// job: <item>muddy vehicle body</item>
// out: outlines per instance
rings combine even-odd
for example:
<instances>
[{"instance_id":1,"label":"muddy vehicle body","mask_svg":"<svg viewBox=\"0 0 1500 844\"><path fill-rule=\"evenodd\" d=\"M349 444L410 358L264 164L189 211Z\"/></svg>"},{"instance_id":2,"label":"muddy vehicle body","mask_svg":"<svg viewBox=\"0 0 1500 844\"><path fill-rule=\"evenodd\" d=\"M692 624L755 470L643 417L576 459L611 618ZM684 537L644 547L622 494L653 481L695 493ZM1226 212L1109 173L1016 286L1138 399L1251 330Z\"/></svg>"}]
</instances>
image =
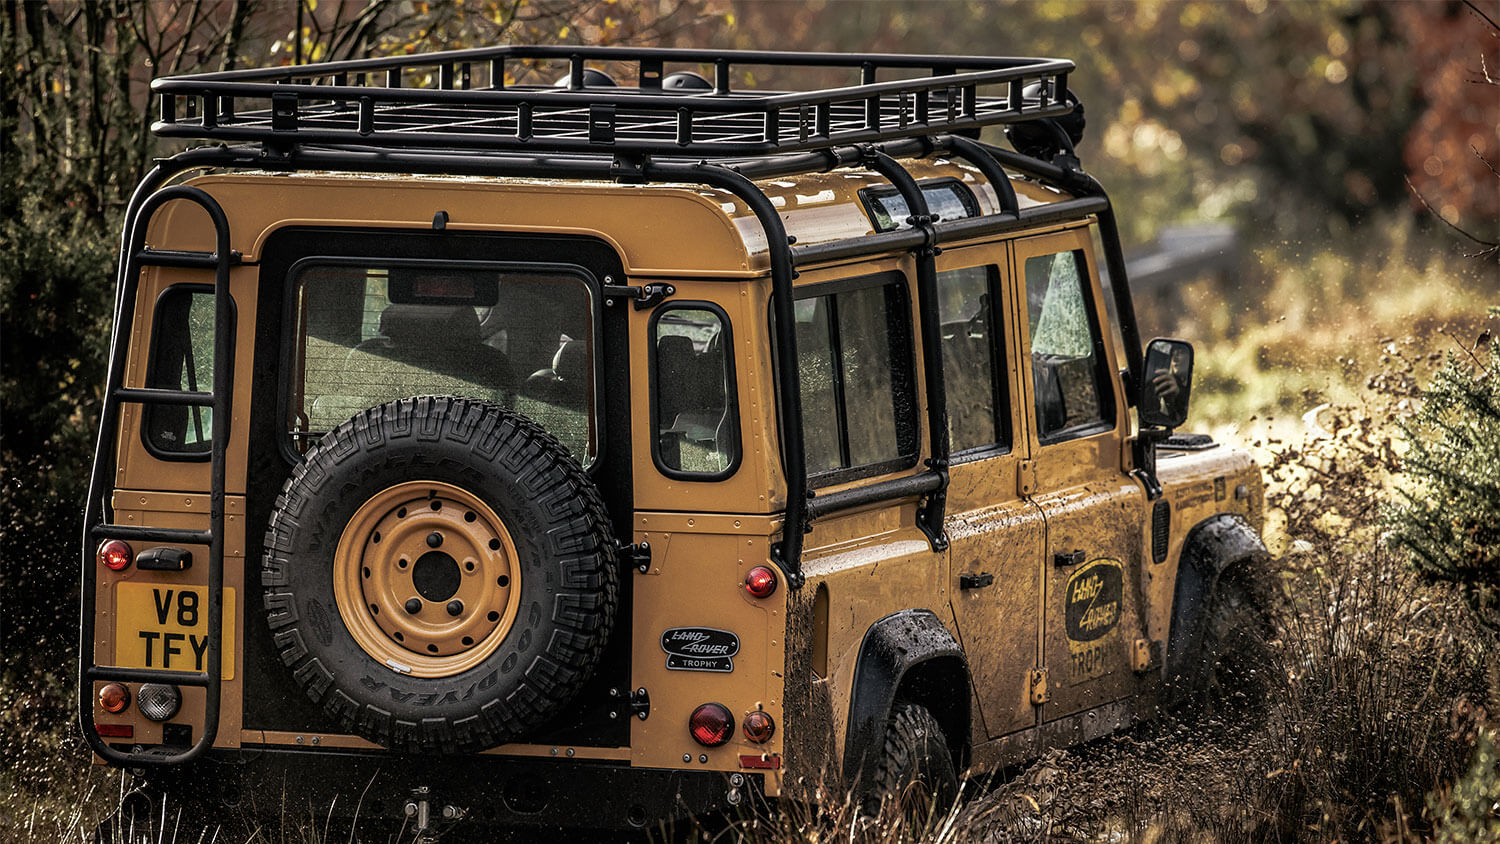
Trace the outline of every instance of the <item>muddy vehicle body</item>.
<instances>
[{"instance_id":1,"label":"muddy vehicle body","mask_svg":"<svg viewBox=\"0 0 1500 844\"><path fill-rule=\"evenodd\" d=\"M227 800L249 801L262 786L369 814L629 828L808 790L834 776L876 799L916 774L932 789L1128 725L1202 674L1205 622L1223 573L1260 554L1261 477L1248 456L1197 436L1167 436L1184 418L1192 350L1178 341L1139 341L1110 200L1074 157L1066 60L561 48L499 48L157 80L158 135L218 141L163 160L141 185L127 217L110 371L85 533L81 724L100 759ZM858 82L845 87L772 94L732 85L748 67L846 69ZM522 62L565 65L566 86L503 84ZM974 140L985 125L1007 125L1017 152ZM603 87L594 66L636 83Z\"/></svg>"}]
</instances>

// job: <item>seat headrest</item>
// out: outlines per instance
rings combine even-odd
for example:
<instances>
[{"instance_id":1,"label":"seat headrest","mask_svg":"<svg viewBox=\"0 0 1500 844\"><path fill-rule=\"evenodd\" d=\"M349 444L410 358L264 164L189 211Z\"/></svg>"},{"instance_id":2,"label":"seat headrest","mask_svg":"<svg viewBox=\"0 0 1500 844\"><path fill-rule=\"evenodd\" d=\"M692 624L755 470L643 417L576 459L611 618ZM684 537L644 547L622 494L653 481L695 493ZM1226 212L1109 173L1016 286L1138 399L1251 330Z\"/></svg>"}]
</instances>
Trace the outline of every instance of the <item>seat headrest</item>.
<instances>
[{"instance_id":1,"label":"seat headrest","mask_svg":"<svg viewBox=\"0 0 1500 844\"><path fill-rule=\"evenodd\" d=\"M445 306L402 304L391 304L381 313L380 332L395 343L444 347L450 347L478 343L480 338L480 324L473 308L468 306Z\"/></svg>"}]
</instances>

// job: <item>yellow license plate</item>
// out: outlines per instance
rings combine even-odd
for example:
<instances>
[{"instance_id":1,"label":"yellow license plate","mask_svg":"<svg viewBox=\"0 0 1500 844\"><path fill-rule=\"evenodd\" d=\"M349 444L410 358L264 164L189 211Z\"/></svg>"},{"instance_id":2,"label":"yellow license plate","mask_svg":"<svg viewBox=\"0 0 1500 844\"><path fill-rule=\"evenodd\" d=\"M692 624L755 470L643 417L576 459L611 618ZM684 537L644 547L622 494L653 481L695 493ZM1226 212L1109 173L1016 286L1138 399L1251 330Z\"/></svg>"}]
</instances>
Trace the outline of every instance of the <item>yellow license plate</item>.
<instances>
[{"instance_id":1,"label":"yellow license plate","mask_svg":"<svg viewBox=\"0 0 1500 844\"><path fill-rule=\"evenodd\" d=\"M192 672L205 670L209 637L206 587L169 584L122 582L116 586L116 666ZM223 605L221 678L232 679L234 662L235 600L234 589L225 587L223 591Z\"/></svg>"}]
</instances>

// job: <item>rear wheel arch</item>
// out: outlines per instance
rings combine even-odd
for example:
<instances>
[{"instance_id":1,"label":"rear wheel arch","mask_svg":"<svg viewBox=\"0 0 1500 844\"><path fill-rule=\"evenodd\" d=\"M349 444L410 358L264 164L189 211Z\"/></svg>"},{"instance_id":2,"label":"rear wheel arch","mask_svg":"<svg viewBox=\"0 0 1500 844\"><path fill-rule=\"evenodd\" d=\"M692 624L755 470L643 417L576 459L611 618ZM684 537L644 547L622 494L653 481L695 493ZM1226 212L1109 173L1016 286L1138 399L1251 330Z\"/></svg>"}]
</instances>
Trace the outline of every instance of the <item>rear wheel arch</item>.
<instances>
[{"instance_id":1,"label":"rear wheel arch","mask_svg":"<svg viewBox=\"0 0 1500 844\"><path fill-rule=\"evenodd\" d=\"M867 780L883 746L887 725L899 701L918 704L930 711L941 726L953 761L961 771L968 757L971 691L967 659L957 641L931 610L906 609L881 618L867 629L856 665L845 738L843 771L850 782Z\"/></svg>"}]
</instances>

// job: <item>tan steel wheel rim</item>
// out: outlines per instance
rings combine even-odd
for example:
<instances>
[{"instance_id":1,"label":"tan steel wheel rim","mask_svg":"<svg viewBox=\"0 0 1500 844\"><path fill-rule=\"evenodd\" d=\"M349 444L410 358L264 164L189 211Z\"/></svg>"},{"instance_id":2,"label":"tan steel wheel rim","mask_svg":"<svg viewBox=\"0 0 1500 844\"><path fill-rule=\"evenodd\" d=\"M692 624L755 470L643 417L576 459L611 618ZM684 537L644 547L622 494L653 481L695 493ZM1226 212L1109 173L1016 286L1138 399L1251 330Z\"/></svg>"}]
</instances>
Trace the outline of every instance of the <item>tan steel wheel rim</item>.
<instances>
[{"instance_id":1,"label":"tan steel wheel rim","mask_svg":"<svg viewBox=\"0 0 1500 844\"><path fill-rule=\"evenodd\" d=\"M519 565L514 543L499 516L479 498L456 486L434 481L410 481L393 486L371 497L354 515L341 535L334 557L333 593L341 618L358 645L373 658L393 670L413 676L435 678L455 675L477 666L494 653L513 625L520 603Z\"/></svg>"}]
</instances>

